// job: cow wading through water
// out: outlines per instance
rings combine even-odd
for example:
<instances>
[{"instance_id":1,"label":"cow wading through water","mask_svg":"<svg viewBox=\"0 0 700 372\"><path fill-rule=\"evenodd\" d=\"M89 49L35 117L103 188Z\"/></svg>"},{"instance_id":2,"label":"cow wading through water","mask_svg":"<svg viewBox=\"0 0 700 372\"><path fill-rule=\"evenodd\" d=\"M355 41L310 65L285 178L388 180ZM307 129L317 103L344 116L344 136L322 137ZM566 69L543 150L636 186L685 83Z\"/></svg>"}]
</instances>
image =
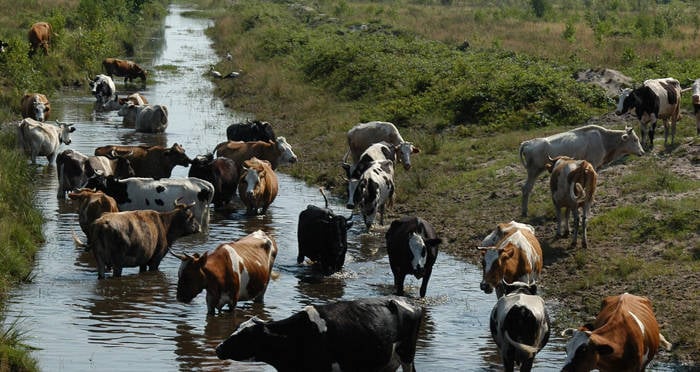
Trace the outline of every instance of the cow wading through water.
<instances>
[{"instance_id":1,"label":"cow wading through water","mask_svg":"<svg viewBox=\"0 0 700 372\"><path fill-rule=\"evenodd\" d=\"M106 74L111 77L114 76L124 77L124 84L131 81L135 78L140 78L142 85L145 85L146 79L146 71L133 61L111 58L105 58L102 63L104 69Z\"/></svg>"},{"instance_id":2,"label":"cow wading through water","mask_svg":"<svg viewBox=\"0 0 700 372\"><path fill-rule=\"evenodd\" d=\"M597 171L601 167L627 154L643 155L644 151L637 136L630 126L623 130L611 130L595 125L589 125L547 137L536 138L522 142L519 148L519 154L521 162L527 171L527 180L522 188L522 217L527 216L529 196L535 183L537 176L544 172L549 159L559 156L566 156L576 159L587 160Z\"/></svg>"},{"instance_id":3,"label":"cow wading through water","mask_svg":"<svg viewBox=\"0 0 700 372\"><path fill-rule=\"evenodd\" d=\"M232 124L227 127L226 131L227 139L230 141L240 141L245 142L262 141L264 142L275 141L277 137L270 123L265 121L253 120L254 121L246 120L245 122Z\"/></svg>"},{"instance_id":4,"label":"cow wading through water","mask_svg":"<svg viewBox=\"0 0 700 372\"><path fill-rule=\"evenodd\" d=\"M51 108L50 102L44 94L36 93L26 93L21 100L21 109L23 118L29 117L38 121L41 122L48 120Z\"/></svg>"},{"instance_id":5,"label":"cow wading through water","mask_svg":"<svg viewBox=\"0 0 700 372\"><path fill-rule=\"evenodd\" d=\"M404 217L392 222L385 236L390 265L394 278L396 294L400 296L404 294L404 280L406 275L412 274L418 279L422 279L420 290L420 297L425 297L427 287L438 252L438 247L443 241L438 237L432 225L420 217Z\"/></svg>"},{"instance_id":6,"label":"cow wading through water","mask_svg":"<svg viewBox=\"0 0 700 372\"><path fill-rule=\"evenodd\" d=\"M88 233L90 248L94 254L97 265L99 279L104 279L106 267L112 267L113 277L121 277L123 267L139 267L140 272L158 270L159 265L169 248L177 238L199 232L201 229L191 210L193 204L187 205L175 203L175 209L168 212L159 212L152 210L140 210L105 214L93 222Z\"/></svg>"},{"instance_id":7,"label":"cow wading through water","mask_svg":"<svg viewBox=\"0 0 700 372\"><path fill-rule=\"evenodd\" d=\"M325 275L330 275L337 271L341 270L344 264L347 250L347 231L353 226L352 215L347 218L335 214L328 206L328 200L322 188L319 189L325 200L325 209L309 204L304 211L300 212L297 231L298 249L297 264L304 262L304 257L308 257L313 263Z\"/></svg>"},{"instance_id":8,"label":"cow wading through water","mask_svg":"<svg viewBox=\"0 0 700 372\"><path fill-rule=\"evenodd\" d=\"M241 324L231 336L216 347L217 356L221 359L231 359L241 361L257 361L269 364L279 371L329 371L339 369L345 371L395 371L400 365L403 372L412 372L419 329L423 314L422 309L409 304L399 297L381 297L349 301L340 301L323 305L309 305L299 312L283 320L264 322L255 317Z\"/></svg>"},{"instance_id":9,"label":"cow wading through water","mask_svg":"<svg viewBox=\"0 0 700 372\"><path fill-rule=\"evenodd\" d=\"M32 164L36 164L36 156L46 156L49 164L54 164L58 155L58 150L61 143L68 145L72 142L70 134L77 129L70 124L64 123L56 121L57 125L39 122L30 118L25 118L18 124L18 145L20 150L30 155Z\"/></svg>"},{"instance_id":10,"label":"cow wading through water","mask_svg":"<svg viewBox=\"0 0 700 372\"><path fill-rule=\"evenodd\" d=\"M393 205L395 186L393 177L394 173L393 161L388 160L370 162L368 167L362 174L356 183L349 182L348 187L348 200L346 206L349 209L354 209L356 204L359 208L366 226L369 231L375 221L377 213L379 213L379 222L383 226L386 208Z\"/></svg>"},{"instance_id":11,"label":"cow wading through water","mask_svg":"<svg viewBox=\"0 0 700 372\"><path fill-rule=\"evenodd\" d=\"M662 79L651 79L644 81L643 86L635 89L625 89L620 93L616 114L623 115L634 109L637 117L640 122L641 142L645 149L652 149L657 120L661 119L664 126L664 145L667 146L669 124L671 129L671 145L674 141L677 122L680 118L681 89L679 81L673 78L664 78ZM647 144L646 137L649 140Z\"/></svg>"},{"instance_id":12,"label":"cow wading through water","mask_svg":"<svg viewBox=\"0 0 700 372\"><path fill-rule=\"evenodd\" d=\"M262 230L258 230L234 242L220 244L212 253L206 252L202 255L172 254L181 260L178 276L177 291L177 300L188 304L200 293L206 289L207 315L214 315L217 309L220 313L226 304L230 312L234 310L238 301L251 300L255 302L262 302L271 276L273 266L278 250L277 245L273 238L266 234Z\"/></svg>"},{"instance_id":13,"label":"cow wading through water","mask_svg":"<svg viewBox=\"0 0 700 372\"><path fill-rule=\"evenodd\" d=\"M535 355L547 344L550 334L550 320L546 310L544 300L539 296L535 295L536 291L535 285L520 282L510 283L504 283L505 295L499 298L490 315L490 329L492 337L498 347L506 372L513 372L515 364L520 366L520 371L526 372L531 370Z\"/></svg>"},{"instance_id":14,"label":"cow wading through water","mask_svg":"<svg viewBox=\"0 0 700 372\"><path fill-rule=\"evenodd\" d=\"M93 155L107 156L111 154L121 156L129 160L134 171L136 177L144 177L156 179L167 178L171 176L173 168L177 165L187 167L191 163L191 159L186 155L185 150L181 145L174 143L171 147L142 145L138 146L127 146L109 145L96 148Z\"/></svg>"},{"instance_id":15,"label":"cow wading through water","mask_svg":"<svg viewBox=\"0 0 700 372\"><path fill-rule=\"evenodd\" d=\"M497 299L505 293L503 282L510 283L517 282L534 283L538 280L543 264L543 257L540 245L534 234L534 226L511 221L510 223L501 223L481 242L481 246L477 248L483 252L482 264L483 274L480 288L486 293L491 293L495 287Z\"/></svg>"},{"instance_id":16,"label":"cow wading through water","mask_svg":"<svg viewBox=\"0 0 700 372\"><path fill-rule=\"evenodd\" d=\"M269 162L265 160L261 160L254 157L245 161L244 166L241 171L238 187L239 196L241 200L246 207L246 214L251 215L264 215L269 207L275 199L277 195L279 186L278 179Z\"/></svg>"},{"instance_id":17,"label":"cow wading through water","mask_svg":"<svg viewBox=\"0 0 700 372\"><path fill-rule=\"evenodd\" d=\"M589 371L596 369L602 372L644 371L656 354L660 345L670 352L672 346L659 332L659 327L653 311L651 301L645 297L625 293L621 295L605 297L601 305L601 309L592 325L587 324L577 329L567 329L562 332L562 336L567 335L572 336L566 344L566 361L562 371L567 372Z\"/></svg>"}]
</instances>

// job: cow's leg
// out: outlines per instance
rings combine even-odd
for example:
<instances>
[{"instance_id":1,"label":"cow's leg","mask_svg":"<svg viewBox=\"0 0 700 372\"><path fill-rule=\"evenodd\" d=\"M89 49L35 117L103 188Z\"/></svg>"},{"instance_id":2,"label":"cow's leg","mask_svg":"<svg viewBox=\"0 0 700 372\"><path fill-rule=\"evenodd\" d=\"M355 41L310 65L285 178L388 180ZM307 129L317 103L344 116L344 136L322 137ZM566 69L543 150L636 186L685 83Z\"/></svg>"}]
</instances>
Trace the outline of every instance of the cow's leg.
<instances>
[{"instance_id":1,"label":"cow's leg","mask_svg":"<svg viewBox=\"0 0 700 372\"><path fill-rule=\"evenodd\" d=\"M522 372L527 372L531 371L534 359L535 358L531 358L526 360L525 360L520 367L519 371Z\"/></svg>"},{"instance_id":2,"label":"cow's leg","mask_svg":"<svg viewBox=\"0 0 700 372\"><path fill-rule=\"evenodd\" d=\"M648 135L649 139L649 148L653 150L653 144L656 126L657 120L656 116L652 115L652 120Z\"/></svg>"},{"instance_id":3,"label":"cow's leg","mask_svg":"<svg viewBox=\"0 0 700 372\"><path fill-rule=\"evenodd\" d=\"M514 370L514 359L510 358L512 357L505 356L503 357L504 361L504 370L507 372L513 372Z\"/></svg>"},{"instance_id":4,"label":"cow's leg","mask_svg":"<svg viewBox=\"0 0 700 372\"><path fill-rule=\"evenodd\" d=\"M143 264L145 265L140 265L139 268L139 272L141 273L146 271L147 267L147 265Z\"/></svg>"},{"instance_id":5,"label":"cow's leg","mask_svg":"<svg viewBox=\"0 0 700 372\"><path fill-rule=\"evenodd\" d=\"M522 217L526 217L528 214L528 206L529 196L533 188L536 179L540 172L541 171L534 171L528 168L528 174L527 179L525 183L522 187L522 200L521 213Z\"/></svg>"},{"instance_id":6,"label":"cow's leg","mask_svg":"<svg viewBox=\"0 0 700 372\"><path fill-rule=\"evenodd\" d=\"M577 244L577 241L579 229L580 217L578 209L578 207L574 207L573 209L572 207L573 219L573 233L572 240L570 246L570 248L575 248Z\"/></svg>"},{"instance_id":7,"label":"cow's leg","mask_svg":"<svg viewBox=\"0 0 700 372\"><path fill-rule=\"evenodd\" d=\"M98 271L98 279L104 279L105 277L105 265L104 261L100 256L100 255L95 252L95 256L96 264Z\"/></svg>"},{"instance_id":8,"label":"cow's leg","mask_svg":"<svg viewBox=\"0 0 700 372\"><path fill-rule=\"evenodd\" d=\"M401 296L405 295L404 294L404 286L405 274L400 271L400 269L394 269L392 266L392 270L394 275L394 283L395 287L396 295Z\"/></svg>"},{"instance_id":9,"label":"cow's leg","mask_svg":"<svg viewBox=\"0 0 700 372\"><path fill-rule=\"evenodd\" d=\"M122 268L121 266L113 265L113 277L121 277L122 273Z\"/></svg>"},{"instance_id":10,"label":"cow's leg","mask_svg":"<svg viewBox=\"0 0 700 372\"><path fill-rule=\"evenodd\" d=\"M555 212L557 224L556 231L556 235L554 235L558 238L562 236L561 233L561 225L562 221L561 216L561 208L555 205Z\"/></svg>"},{"instance_id":11,"label":"cow's leg","mask_svg":"<svg viewBox=\"0 0 700 372\"><path fill-rule=\"evenodd\" d=\"M581 226L582 232L582 246L583 248L587 248L587 216L590 210L590 203L585 203L583 209Z\"/></svg>"},{"instance_id":12,"label":"cow's leg","mask_svg":"<svg viewBox=\"0 0 700 372\"><path fill-rule=\"evenodd\" d=\"M206 299L207 305L207 314L210 315L215 315L215 306L218 301L218 299L207 291Z\"/></svg>"},{"instance_id":13,"label":"cow's leg","mask_svg":"<svg viewBox=\"0 0 700 372\"><path fill-rule=\"evenodd\" d=\"M564 218L564 222L563 220L564 226L564 231L562 236L564 237L568 237L570 232L569 223L570 211L571 213L570 208L566 207L565 206Z\"/></svg>"},{"instance_id":14,"label":"cow's leg","mask_svg":"<svg viewBox=\"0 0 700 372\"><path fill-rule=\"evenodd\" d=\"M425 297L427 289L427 287L432 271L432 266L427 266L426 269L424 276L422 280L420 291L420 296L421 298Z\"/></svg>"}]
</instances>

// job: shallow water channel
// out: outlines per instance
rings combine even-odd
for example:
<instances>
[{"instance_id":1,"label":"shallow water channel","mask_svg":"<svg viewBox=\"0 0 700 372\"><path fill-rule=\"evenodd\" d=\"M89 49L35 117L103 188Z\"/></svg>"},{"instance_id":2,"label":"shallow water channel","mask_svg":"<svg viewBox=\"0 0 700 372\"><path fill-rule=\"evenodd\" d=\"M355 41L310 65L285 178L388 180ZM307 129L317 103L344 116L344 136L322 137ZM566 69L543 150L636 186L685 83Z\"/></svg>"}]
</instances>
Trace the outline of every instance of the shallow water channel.
<instances>
[{"instance_id":1,"label":"shallow water channel","mask_svg":"<svg viewBox=\"0 0 700 372\"><path fill-rule=\"evenodd\" d=\"M344 271L325 278L315 275L309 267L296 265L297 243L296 232L298 215L308 204L323 205L318 189L280 173L280 194L264 217L246 217L240 211L225 215L213 212L209 233L179 239L171 248L177 252L202 253L260 228L274 236L280 249L273 269L281 275L268 286L264 304L239 303L236 312L207 317L204 292L188 305L176 302L175 295L179 260L167 255L157 272L138 273L138 268L124 268L123 277L98 280L92 256L75 247L71 237L72 230L83 238L73 203L56 198L56 169L41 161L36 202L46 220L44 231L46 242L37 255L32 282L16 289L9 298L7 322L19 318L21 328L26 330L29 344L40 349L35 354L43 371L167 371L218 370L257 371L274 369L262 363L242 363L218 360L213 348L230 334L237 324L253 314L265 319L282 319L310 304L392 294L393 281L383 241L386 225L368 234L358 219L348 235L349 249ZM152 75L144 92L151 104L166 104L169 109L169 125L164 135L139 134L122 126L116 112L94 113L94 99L86 89L66 92L52 102L54 113L63 121L74 123L76 128L70 148L89 155L96 147L108 144L182 144L189 155L204 154L226 138L225 129L229 124L246 116L226 109L212 93L213 86L206 76L209 67L217 58L204 31L212 22L183 16L184 9L174 4L165 21L164 33L154 38L154 66L170 66L161 70L146 66ZM425 317L417 347L416 366L419 371L483 371L500 369L500 360L489 332L488 321L495 297L479 290L480 269L444 253L439 255L425 300L417 300L418 280L407 278L408 295L414 303L425 306ZM558 370L564 359L563 340L553 333L549 343L535 360L535 370ZM341 200L331 199L331 209L348 216ZM186 177L187 168L175 167L173 177ZM117 90L122 94L127 91L121 78L116 78ZM303 160L304 153L296 149L297 155ZM284 128L276 128L277 132L284 136Z\"/></svg>"}]
</instances>

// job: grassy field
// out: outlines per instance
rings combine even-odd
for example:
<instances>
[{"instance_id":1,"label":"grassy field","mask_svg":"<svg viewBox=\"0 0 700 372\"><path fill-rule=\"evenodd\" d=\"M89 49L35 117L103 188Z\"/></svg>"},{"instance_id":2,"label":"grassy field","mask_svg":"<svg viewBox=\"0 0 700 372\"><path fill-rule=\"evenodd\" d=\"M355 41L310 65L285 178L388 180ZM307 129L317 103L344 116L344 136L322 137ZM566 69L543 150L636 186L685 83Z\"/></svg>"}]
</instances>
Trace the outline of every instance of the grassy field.
<instances>
[{"instance_id":1,"label":"grassy field","mask_svg":"<svg viewBox=\"0 0 700 372\"><path fill-rule=\"evenodd\" d=\"M475 245L498 223L515 219L535 225L545 253L545 270L540 285L545 298L558 312L556 330L580 325L596 316L602 297L626 291L651 297L664 335L675 345L672 352L657 357L697 367L700 362L700 320L697 312L700 296L700 173L700 151L690 99L685 95L675 144L665 149L659 132L654 150L643 157L627 157L600 171L597 197L589 227L589 249L567 249L569 241L554 239L554 214L544 174L537 182L530 203L530 217L520 219L520 188L526 177L516 151L522 140L557 133L591 122L620 130L627 124L639 128L635 119L610 115L617 100L598 87L573 81L574 72L601 67L616 69L640 83L647 78L674 76L685 87L700 74L696 2L672 2L661 5L648 1L587 2L473 1L323 1L291 3L251 1L226 2L201 0L200 5L217 22L209 32L222 56L229 49L235 58L219 62L217 71L244 70L242 78L218 82L217 92L230 107L268 121L292 143L301 161L286 171L313 184L323 185L339 195L345 195L343 174L339 164L346 150L345 132L359 121L382 120L396 123L404 137L421 147L410 171L397 170L397 199L389 218L412 214L431 220L447 243L445 251L476 263L481 259ZM545 4L539 17L535 4Z\"/></svg>"},{"instance_id":2,"label":"grassy field","mask_svg":"<svg viewBox=\"0 0 700 372\"><path fill-rule=\"evenodd\" d=\"M16 150L15 123L20 120L20 100L23 94L29 92L44 93L50 100L58 94L60 88L67 86L84 86L87 78L101 72L101 61L106 56L131 57L145 46L133 43L132 33L163 27L153 22L164 19L166 1L131 0L127 1L107 0L62 0L46 2L0 0L0 8L11 11L0 12L0 38L9 44L8 50L0 55L0 227L0 288L0 311L12 285L24 281L30 281L34 256L42 240L42 217L33 204L33 189L35 169L28 165L27 158ZM31 355L31 348L25 344L21 321L0 328L0 371L33 371L39 369ZM27 34L32 23L45 20L53 26L53 33L49 55L38 53L30 58Z\"/></svg>"}]
</instances>

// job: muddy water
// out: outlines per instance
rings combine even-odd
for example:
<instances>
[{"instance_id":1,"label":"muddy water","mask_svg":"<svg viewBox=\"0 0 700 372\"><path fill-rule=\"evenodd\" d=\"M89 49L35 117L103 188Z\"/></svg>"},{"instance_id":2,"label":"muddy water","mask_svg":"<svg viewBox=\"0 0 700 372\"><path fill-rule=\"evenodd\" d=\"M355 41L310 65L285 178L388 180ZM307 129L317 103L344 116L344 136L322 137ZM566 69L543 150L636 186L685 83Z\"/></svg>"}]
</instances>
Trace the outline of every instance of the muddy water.
<instances>
[{"instance_id":1,"label":"muddy water","mask_svg":"<svg viewBox=\"0 0 700 372\"><path fill-rule=\"evenodd\" d=\"M57 185L55 167L41 166L37 171L40 175L36 203L42 209L46 222L44 230L46 242L37 255L32 283L19 287L10 297L8 321L19 318L21 327L27 330L28 343L38 348L35 354L43 371L161 371L274 370L265 364L219 361L212 348L230 334L239 322L253 314L265 319L282 319L310 304L391 294L393 281L383 243L384 227L368 234L357 226L350 231L348 256L344 271L323 279L295 261L297 251L296 230L298 214L309 204L321 205L323 201L318 190L280 173L280 194L265 217L246 217L240 211L225 215L213 213L210 232L177 240L172 249L178 252L202 252L261 228L276 238L280 250L274 267L280 277L269 285L264 304L240 303L236 312L207 317L204 293L187 306L175 300L178 260L170 256L165 258L158 272L138 273L138 268L125 268L123 277L98 280L92 256L75 247L71 237L72 230L83 238L73 203L56 199ZM164 104L169 107L170 123L164 135L139 134L120 125L122 119L114 113L94 113L93 99L86 90L65 93L53 103L54 111L65 121L75 123L76 128L70 148L90 155L95 147L107 144L182 144L191 156L211 151L215 144L225 139L225 127L233 121L248 116L229 112L212 93L212 85L206 77L207 70L217 59L203 30L211 25L209 21L184 17L182 8L174 5L165 22L164 34L153 39L155 53L149 85L142 91L152 104ZM425 371L482 371L498 369L499 359L489 333L488 318L496 297L479 291L480 269L442 253L438 258L425 300L416 300L419 281L407 277L408 295L425 308L426 315L418 343L416 361L417 369ZM563 341L553 334L549 344L536 358L535 370L556 370L564 360ZM344 215L348 214L340 200L332 200L331 208ZM174 177L186 176L187 168L175 167ZM122 93L127 91L120 78L116 87Z\"/></svg>"}]
</instances>

